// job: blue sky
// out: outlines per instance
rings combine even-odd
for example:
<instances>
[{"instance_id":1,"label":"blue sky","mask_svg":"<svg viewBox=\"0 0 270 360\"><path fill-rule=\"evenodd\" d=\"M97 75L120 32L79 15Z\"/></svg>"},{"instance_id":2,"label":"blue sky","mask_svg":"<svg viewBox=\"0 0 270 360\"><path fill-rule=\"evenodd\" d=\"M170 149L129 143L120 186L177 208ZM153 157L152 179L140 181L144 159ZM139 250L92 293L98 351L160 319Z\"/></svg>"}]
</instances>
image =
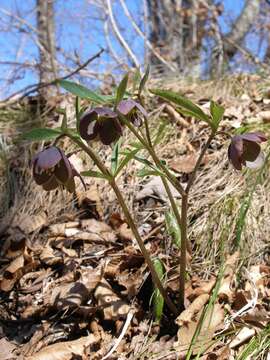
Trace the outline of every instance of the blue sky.
<instances>
[{"instance_id":1,"label":"blue sky","mask_svg":"<svg viewBox=\"0 0 270 360\"><path fill-rule=\"evenodd\" d=\"M75 51L79 55L81 62L85 61L92 55L98 51L100 47L106 47L106 43L103 35L103 22L98 20L97 10L85 0L56 0L55 4L56 16L55 14L56 23L57 45L64 49L65 53L73 56ZM5 61L25 63L25 62L36 63L38 60L38 49L33 39L23 30L30 28L26 25L22 25L20 31L9 32L10 26L18 25L19 23L6 14L0 12L1 18L4 19L0 36L1 56L0 61ZM21 68L16 74L12 73L16 80L8 86L3 87L6 77L11 75L12 69L9 65L1 65L0 88L0 97L4 98L11 93L38 80L33 71ZM22 18L31 26L35 27L35 0L26 0L23 2L19 0L0 0L0 10L12 13L17 10ZM116 2L113 9L115 16L120 27L126 31L125 36L132 46L133 50L143 63L143 43L128 26L128 21L123 12L122 7ZM225 0L224 3L225 14L224 19L220 19L220 23L223 31L225 32L229 29L229 24L240 12L245 0ZM139 10L142 3L141 0L127 0L126 2L130 10L138 24L142 21ZM109 58L107 54L103 54L101 62L98 69L103 70L109 68ZM122 52L121 46L111 37L112 42L117 54L121 56ZM59 59L64 65L67 61L63 56L59 55Z\"/></svg>"}]
</instances>

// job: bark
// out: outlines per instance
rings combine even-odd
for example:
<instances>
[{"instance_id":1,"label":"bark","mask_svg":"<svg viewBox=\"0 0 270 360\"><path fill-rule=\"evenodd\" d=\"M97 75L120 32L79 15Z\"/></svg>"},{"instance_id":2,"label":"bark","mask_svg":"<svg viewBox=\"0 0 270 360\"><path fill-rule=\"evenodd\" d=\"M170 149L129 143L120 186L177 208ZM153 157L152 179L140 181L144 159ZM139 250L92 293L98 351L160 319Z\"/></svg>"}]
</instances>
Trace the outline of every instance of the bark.
<instances>
[{"instance_id":1,"label":"bark","mask_svg":"<svg viewBox=\"0 0 270 360\"><path fill-rule=\"evenodd\" d=\"M212 15L214 7L213 0L147 0L148 12L149 37L152 44L168 62L172 63L179 71L186 75L196 76L200 75L201 55L202 51L203 41L210 34L206 32L207 22ZM244 39L259 15L261 0L247 0L241 13L232 25L231 31L225 36L221 36L218 30L218 23L216 23L213 39L216 44L214 48L218 53L211 56L212 60L211 62L210 73L214 74L218 70L219 75L223 68L223 55L228 61L236 54ZM163 69L162 64L154 55L150 53L148 61L154 67Z\"/></svg>"},{"instance_id":2,"label":"bark","mask_svg":"<svg viewBox=\"0 0 270 360\"><path fill-rule=\"evenodd\" d=\"M261 0L246 0L245 5L241 13L235 21L230 32L225 36L224 41L224 53L229 59L233 57L238 51L237 46L241 46L244 39L250 29L255 22L259 14L260 8Z\"/></svg>"},{"instance_id":3,"label":"bark","mask_svg":"<svg viewBox=\"0 0 270 360\"><path fill-rule=\"evenodd\" d=\"M205 8L201 6L197 0L147 0L149 19L148 18L149 31L149 37L152 44L164 59L174 65L178 72L182 72L190 75L198 72L198 66L200 66L200 54L204 32L204 27L206 18ZM164 68L154 54L150 53L148 61L153 66L162 72Z\"/></svg>"},{"instance_id":4,"label":"bark","mask_svg":"<svg viewBox=\"0 0 270 360\"><path fill-rule=\"evenodd\" d=\"M57 73L55 57L56 52L55 45L54 13L53 0L37 0L37 20L38 38L40 46L39 49L39 56L40 60L39 67L39 77L40 83L45 83L53 81L57 77ZM40 96L46 100L50 97L55 95L56 91L56 88L50 87L47 87L40 89Z\"/></svg>"}]
</instances>

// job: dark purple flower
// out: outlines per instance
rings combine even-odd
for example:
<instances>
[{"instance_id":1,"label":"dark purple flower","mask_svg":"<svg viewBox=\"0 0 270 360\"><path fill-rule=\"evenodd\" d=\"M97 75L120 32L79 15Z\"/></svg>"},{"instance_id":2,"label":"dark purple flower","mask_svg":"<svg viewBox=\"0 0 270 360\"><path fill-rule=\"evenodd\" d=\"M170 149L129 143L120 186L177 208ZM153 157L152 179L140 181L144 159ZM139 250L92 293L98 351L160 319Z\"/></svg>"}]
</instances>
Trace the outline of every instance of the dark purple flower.
<instances>
[{"instance_id":1,"label":"dark purple flower","mask_svg":"<svg viewBox=\"0 0 270 360\"><path fill-rule=\"evenodd\" d=\"M240 135L233 136L231 140L231 144L229 145L228 152L228 157L232 164L237 170L241 170L243 165L252 168L258 168L262 166L264 162L264 155L259 144L268 140L263 133L257 132L253 133L248 133Z\"/></svg>"},{"instance_id":2,"label":"dark purple flower","mask_svg":"<svg viewBox=\"0 0 270 360\"><path fill-rule=\"evenodd\" d=\"M80 120L79 131L82 138L88 141L96 139L100 139L103 144L108 145L118 140L122 134L122 127L118 118L117 113L106 107L96 107L85 112L82 116Z\"/></svg>"},{"instance_id":3,"label":"dark purple flower","mask_svg":"<svg viewBox=\"0 0 270 360\"><path fill-rule=\"evenodd\" d=\"M133 125L137 127L141 126L143 122L143 118L148 116L147 112L141 104L132 99L127 99L129 100L123 100L118 104L117 109L121 114L128 118L128 119Z\"/></svg>"},{"instance_id":4,"label":"dark purple flower","mask_svg":"<svg viewBox=\"0 0 270 360\"><path fill-rule=\"evenodd\" d=\"M56 189L59 186L63 186L70 192L75 192L75 187L74 176L80 176L77 172L73 167L66 156L62 150L57 147L54 146L47 148L35 155L32 161L33 169L33 175L34 179L37 184L42 186L44 190L48 191Z\"/></svg>"}]
</instances>

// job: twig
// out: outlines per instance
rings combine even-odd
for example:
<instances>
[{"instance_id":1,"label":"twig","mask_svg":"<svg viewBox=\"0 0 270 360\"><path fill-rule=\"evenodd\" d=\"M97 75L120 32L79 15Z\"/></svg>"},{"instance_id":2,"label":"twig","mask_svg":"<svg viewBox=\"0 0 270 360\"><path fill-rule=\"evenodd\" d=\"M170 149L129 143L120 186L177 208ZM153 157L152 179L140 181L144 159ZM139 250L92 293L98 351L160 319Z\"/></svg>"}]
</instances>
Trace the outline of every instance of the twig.
<instances>
[{"instance_id":1,"label":"twig","mask_svg":"<svg viewBox=\"0 0 270 360\"><path fill-rule=\"evenodd\" d=\"M55 85L56 82L60 80L65 80L71 77L79 72L84 68L88 66L89 63L93 61L101 55L104 51L104 49L101 49L100 51L90 58L76 69L70 73L62 77L56 79L50 82L44 83L38 83L26 86L26 87L14 93L2 101L0 103L0 107L6 106L8 101L10 100L14 97L22 93L24 94L19 97L20 98L15 99L15 102L19 101L28 96L32 93L35 92L40 89L46 87L53 85Z\"/></svg>"},{"instance_id":2,"label":"twig","mask_svg":"<svg viewBox=\"0 0 270 360\"><path fill-rule=\"evenodd\" d=\"M125 323L121 332L121 333L117 339L115 343L111 349L101 360L104 360L109 358L117 348L122 340L127 331L132 319L134 314L132 313L134 312L130 311L129 312L127 315L127 317Z\"/></svg>"},{"instance_id":3,"label":"twig","mask_svg":"<svg viewBox=\"0 0 270 360\"><path fill-rule=\"evenodd\" d=\"M140 68L140 64L134 53L132 51L129 46L125 40L122 36L120 31L116 23L113 13L111 4L111 0L106 0L107 5L108 15L110 19L113 29L118 40L127 53L131 59L134 65L138 68Z\"/></svg>"},{"instance_id":4,"label":"twig","mask_svg":"<svg viewBox=\"0 0 270 360\"><path fill-rule=\"evenodd\" d=\"M165 64L171 71L176 71L176 68L172 65L167 62L154 48L151 43L143 33L134 20L128 9L124 0L120 0L120 2L126 15L130 22L133 27L138 34L138 35L142 37L148 49L159 59L161 63Z\"/></svg>"}]
</instances>

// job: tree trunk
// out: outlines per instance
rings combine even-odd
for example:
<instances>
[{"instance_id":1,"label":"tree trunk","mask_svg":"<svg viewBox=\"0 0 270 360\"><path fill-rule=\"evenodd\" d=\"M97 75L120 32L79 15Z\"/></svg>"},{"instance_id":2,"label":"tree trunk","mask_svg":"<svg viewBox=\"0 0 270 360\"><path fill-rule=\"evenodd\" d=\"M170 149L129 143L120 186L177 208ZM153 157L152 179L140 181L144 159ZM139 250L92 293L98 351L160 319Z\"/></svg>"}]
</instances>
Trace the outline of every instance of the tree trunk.
<instances>
[{"instance_id":1,"label":"tree trunk","mask_svg":"<svg viewBox=\"0 0 270 360\"><path fill-rule=\"evenodd\" d=\"M237 47L241 45L245 37L250 29L256 22L256 20L259 14L261 0L246 0L245 5L241 13L235 21L230 32L225 36L224 40L224 52L225 56L229 59L233 57L237 53L238 49Z\"/></svg>"},{"instance_id":2,"label":"tree trunk","mask_svg":"<svg viewBox=\"0 0 270 360\"><path fill-rule=\"evenodd\" d=\"M200 6L198 0L147 0L149 17L148 21L150 33L150 41L154 47L166 61L174 65L177 71L190 75L196 75L200 66L200 54L204 23L205 23L205 14L202 13L203 7ZM164 67L154 54L150 52L148 61L153 66L160 71L164 71Z\"/></svg>"},{"instance_id":3,"label":"tree trunk","mask_svg":"<svg viewBox=\"0 0 270 360\"><path fill-rule=\"evenodd\" d=\"M53 0L37 0L37 27L38 31L39 51L40 64L39 65L39 79L41 84L50 82L54 80L57 76L57 72L55 58L56 49L55 48L55 40L54 19L54 15ZM47 87L41 88L39 93L44 100L48 100L48 98L56 94L56 87Z\"/></svg>"},{"instance_id":4,"label":"tree trunk","mask_svg":"<svg viewBox=\"0 0 270 360\"><path fill-rule=\"evenodd\" d=\"M149 38L153 46L168 63L173 64L177 71L189 76L196 77L200 76L201 58L202 52L203 40L209 36L213 38L215 45L214 49L218 50L218 54L211 54L212 61L209 72L213 74L220 73L223 68L223 54L225 59L230 60L237 52L243 40L254 23L259 13L261 0L247 0L241 13L232 25L231 30L226 36L222 36L218 30L218 14L214 20L213 15L218 13L212 0L147 0L148 11L149 17L148 22L149 30ZM148 62L155 68L163 72L164 66L153 53L149 53ZM215 31L209 35L206 24L214 21Z\"/></svg>"}]
</instances>

